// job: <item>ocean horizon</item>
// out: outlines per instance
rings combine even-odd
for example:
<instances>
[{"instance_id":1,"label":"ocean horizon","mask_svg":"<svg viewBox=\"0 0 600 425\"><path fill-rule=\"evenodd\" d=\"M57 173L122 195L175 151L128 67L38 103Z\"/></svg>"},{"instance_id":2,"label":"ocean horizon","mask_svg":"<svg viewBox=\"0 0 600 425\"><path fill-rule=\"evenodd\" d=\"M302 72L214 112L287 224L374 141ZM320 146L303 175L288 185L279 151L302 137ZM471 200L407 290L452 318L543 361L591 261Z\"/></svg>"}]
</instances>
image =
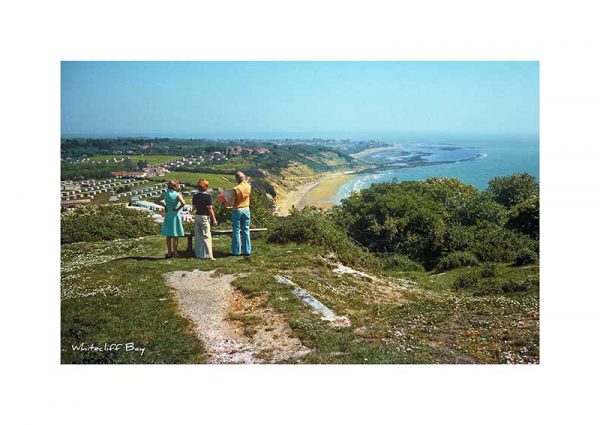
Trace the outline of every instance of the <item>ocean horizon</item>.
<instances>
[{"instance_id":1,"label":"ocean horizon","mask_svg":"<svg viewBox=\"0 0 600 425\"><path fill-rule=\"evenodd\" d=\"M475 140L466 140L462 139L454 141L449 137L441 139L416 138L408 141L386 140L394 146L388 149L371 152L360 159L379 167L371 173L361 173L340 187L331 201L337 204L354 191L365 189L376 183L395 181L425 180L430 177L439 177L458 178L461 182L473 185L481 190L486 189L490 180L495 177L511 175L517 173L527 173L533 176L539 181L539 140L534 137L498 138Z\"/></svg>"}]
</instances>

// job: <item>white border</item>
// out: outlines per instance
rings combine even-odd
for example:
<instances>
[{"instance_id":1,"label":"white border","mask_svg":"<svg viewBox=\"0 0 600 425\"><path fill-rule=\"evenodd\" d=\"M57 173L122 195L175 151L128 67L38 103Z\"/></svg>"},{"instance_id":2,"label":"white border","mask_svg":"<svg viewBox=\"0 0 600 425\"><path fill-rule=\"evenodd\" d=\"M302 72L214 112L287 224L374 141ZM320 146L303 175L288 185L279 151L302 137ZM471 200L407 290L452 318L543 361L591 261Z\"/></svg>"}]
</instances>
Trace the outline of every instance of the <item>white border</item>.
<instances>
[{"instance_id":1,"label":"white border","mask_svg":"<svg viewBox=\"0 0 600 425\"><path fill-rule=\"evenodd\" d=\"M97 3L70 1L8 3L0 8L4 58L1 79L5 188L3 258L9 258L3 281L3 387L8 390L3 416L12 416L11 424L59 421L63 423L177 423L187 419L211 423L380 423L384 421L465 423L543 423L551 419L571 423L588 423L596 399L584 383L597 372L598 287L596 273L590 273L598 251L598 178L594 175L600 155L597 118L599 105L597 46L598 28L591 1L560 3L506 0L502 2L462 1L423 1L407 3L387 1L276 1L170 2L109 0ZM59 365L58 224L56 219L60 120L59 60L125 60L307 59L318 60L541 60L542 306L542 365L528 367L502 366L306 366L221 366L80 367ZM34 185L40 190L32 199L19 200L19 187ZM27 218L15 218L24 205L34 205Z\"/></svg>"}]
</instances>

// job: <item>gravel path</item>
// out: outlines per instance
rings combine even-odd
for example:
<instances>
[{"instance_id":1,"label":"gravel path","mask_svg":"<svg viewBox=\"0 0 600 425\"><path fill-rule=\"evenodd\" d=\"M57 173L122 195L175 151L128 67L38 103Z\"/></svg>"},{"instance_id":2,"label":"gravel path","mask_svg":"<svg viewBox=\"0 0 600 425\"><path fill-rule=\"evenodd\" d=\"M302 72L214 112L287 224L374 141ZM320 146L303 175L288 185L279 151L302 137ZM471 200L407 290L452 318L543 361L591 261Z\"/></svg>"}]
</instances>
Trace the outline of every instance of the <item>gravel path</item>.
<instances>
[{"instance_id":1,"label":"gravel path","mask_svg":"<svg viewBox=\"0 0 600 425\"><path fill-rule=\"evenodd\" d=\"M236 363L288 362L302 357L310 351L296 338L290 337L291 330L283 317L271 309L262 306L259 298L249 299L245 297L230 284L242 275L227 275L215 276L213 271L207 272L195 270L193 272L185 271L172 272L167 275L167 284L175 290L184 315L194 323L196 335L202 340L209 356L209 363L225 364ZM259 325L253 328L252 336L245 335L242 322L235 320L228 320L229 316L242 317L248 314L259 318Z\"/></svg>"}]
</instances>

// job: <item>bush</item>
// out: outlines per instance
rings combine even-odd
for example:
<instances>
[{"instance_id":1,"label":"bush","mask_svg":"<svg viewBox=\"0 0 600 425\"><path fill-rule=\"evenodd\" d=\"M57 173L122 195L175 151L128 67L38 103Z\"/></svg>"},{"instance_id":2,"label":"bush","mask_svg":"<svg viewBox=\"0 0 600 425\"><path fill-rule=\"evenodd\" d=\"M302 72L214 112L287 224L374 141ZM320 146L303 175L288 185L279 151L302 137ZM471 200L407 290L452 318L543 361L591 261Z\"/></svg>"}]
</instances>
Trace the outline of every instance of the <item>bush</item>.
<instances>
[{"instance_id":1,"label":"bush","mask_svg":"<svg viewBox=\"0 0 600 425\"><path fill-rule=\"evenodd\" d=\"M267 241L273 243L283 243L292 242L312 244L318 245L333 251L345 263L357 265L372 265L379 262L370 253L352 241L345 232L334 224L329 215L325 214L316 208L306 208L301 211L295 210L287 217L280 218L274 229L268 233Z\"/></svg>"},{"instance_id":2,"label":"bush","mask_svg":"<svg viewBox=\"0 0 600 425\"><path fill-rule=\"evenodd\" d=\"M515 266L522 266L534 264L538 261L538 255L534 251L527 249L521 249L517 254L515 258Z\"/></svg>"},{"instance_id":3,"label":"bush","mask_svg":"<svg viewBox=\"0 0 600 425\"><path fill-rule=\"evenodd\" d=\"M471 273L459 275L455 280L453 284L453 289L457 291L462 290L468 290L471 294L475 296L498 295L503 293L502 285L498 280L491 278L481 278L481 273L473 271Z\"/></svg>"},{"instance_id":4,"label":"bush","mask_svg":"<svg viewBox=\"0 0 600 425\"><path fill-rule=\"evenodd\" d=\"M458 290L475 287L479 282L479 278L477 274L472 272L464 273L458 276L453 283L453 289Z\"/></svg>"},{"instance_id":5,"label":"bush","mask_svg":"<svg viewBox=\"0 0 600 425\"><path fill-rule=\"evenodd\" d=\"M481 193L472 186L463 184L455 179L431 178L423 181L398 182L375 184L343 200L341 207L335 208L333 218L340 228L345 229L349 236L373 252L386 253L399 253L422 264L428 269L438 264L443 256L458 251L473 252L480 261L503 262L513 261L519 249L537 250L537 203L533 200L538 190L537 181L526 174L493 179L487 192Z\"/></svg>"},{"instance_id":6,"label":"bush","mask_svg":"<svg viewBox=\"0 0 600 425\"><path fill-rule=\"evenodd\" d=\"M481 222L490 222L502 226L507 222L507 212L504 207L492 199L491 195L487 193L476 193L466 197L456 209L455 216L457 222L464 226L469 226L477 224Z\"/></svg>"},{"instance_id":7,"label":"bush","mask_svg":"<svg viewBox=\"0 0 600 425\"><path fill-rule=\"evenodd\" d=\"M481 270L481 277L486 278L490 278L497 277L498 275L498 270L495 264L491 263L487 263L485 264L484 264Z\"/></svg>"},{"instance_id":8,"label":"bush","mask_svg":"<svg viewBox=\"0 0 600 425\"><path fill-rule=\"evenodd\" d=\"M440 262L438 263L437 268L440 271L444 271L458 268L474 266L479 265L479 261L476 256L469 252L457 251L449 254L442 258Z\"/></svg>"},{"instance_id":9,"label":"bush","mask_svg":"<svg viewBox=\"0 0 600 425\"><path fill-rule=\"evenodd\" d=\"M472 270L458 276L453 283L452 288L456 291L465 290L475 296L497 295L522 292L527 292L533 289L538 283L537 279L533 277L521 278L517 276L501 276L495 266L491 264L485 266L480 270Z\"/></svg>"},{"instance_id":10,"label":"bush","mask_svg":"<svg viewBox=\"0 0 600 425\"><path fill-rule=\"evenodd\" d=\"M529 291L533 286L537 284L537 282L531 279L519 280L513 279L509 279L501 285L502 290L504 293L525 292Z\"/></svg>"},{"instance_id":11,"label":"bush","mask_svg":"<svg viewBox=\"0 0 600 425\"><path fill-rule=\"evenodd\" d=\"M509 218L507 223L507 227L521 232L530 236L536 240L539 239L539 196L533 196L515 205L509 210Z\"/></svg>"},{"instance_id":12,"label":"bush","mask_svg":"<svg viewBox=\"0 0 600 425\"><path fill-rule=\"evenodd\" d=\"M505 207L510 207L531 198L539 195L539 186L534 177L526 173L521 173L503 177L496 177L489 182L487 192L491 194L494 200Z\"/></svg>"},{"instance_id":13,"label":"bush","mask_svg":"<svg viewBox=\"0 0 600 425\"><path fill-rule=\"evenodd\" d=\"M346 229L351 237L374 252L388 252L401 253L430 267L436 263L441 254L442 247L441 243L445 226L444 220L445 204L436 200L441 191L439 185L428 186L426 182L379 183L342 200L342 206L336 210L335 218L340 226Z\"/></svg>"},{"instance_id":14,"label":"bush","mask_svg":"<svg viewBox=\"0 0 600 425\"><path fill-rule=\"evenodd\" d=\"M104 206L89 206L72 209L61 214L61 243L86 242L131 238L149 235L158 234L160 230L160 225L149 218L146 213L136 210L126 208L121 205L108 205Z\"/></svg>"},{"instance_id":15,"label":"bush","mask_svg":"<svg viewBox=\"0 0 600 425\"><path fill-rule=\"evenodd\" d=\"M524 249L535 250L537 246L536 241L529 237L519 232L512 231L490 222L481 222L474 226L449 226L444 237L443 245L446 252L465 251L476 253L477 258L483 262L507 262L514 261L516 255L519 250Z\"/></svg>"},{"instance_id":16,"label":"bush","mask_svg":"<svg viewBox=\"0 0 600 425\"><path fill-rule=\"evenodd\" d=\"M383 254L381 257L383 264L383 269L393 269L403 271L410 272L414 271L421 272L425 270L423 266L419 263L403 255L397 254Z\"/></svg>"}]
</instances>

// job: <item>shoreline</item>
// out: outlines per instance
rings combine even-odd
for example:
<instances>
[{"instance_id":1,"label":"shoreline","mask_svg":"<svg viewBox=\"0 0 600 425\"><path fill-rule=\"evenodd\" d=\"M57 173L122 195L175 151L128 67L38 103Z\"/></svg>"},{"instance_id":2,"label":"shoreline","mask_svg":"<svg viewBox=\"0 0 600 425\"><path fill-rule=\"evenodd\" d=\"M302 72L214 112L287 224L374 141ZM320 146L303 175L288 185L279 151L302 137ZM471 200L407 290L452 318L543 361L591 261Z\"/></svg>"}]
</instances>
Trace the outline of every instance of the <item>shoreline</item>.
<instances>
[{"instance_id":1,"label":"shoreline","mask_svg":"<svg viewBox=\"0 0 600 425\"><path fill-rule=\"evenodd\" d=\"M276 215L281 216L288 216L293 206L300 209L306 206L316 206L321 208L328 209L334 205L332 199L337 193L340 187L355 177L356 173L370 167L365 164L362 164L353 169L344 171L325 172L319 175L317 179L299 186L299 187L287 193L286 197L277 205ZM388 147L376 148L371 148L349 155L356 159L360 159L372 153L397 148L393 146Z\"/></svg>"},{"instance_id":2,"label":"shoreline","mask_svg":"<svg viewBox=\"0 0 600 425\"><path fill-rule=\"evenodd\" d=\"M361 159L368 155L373 154L371 153L383 152L385 151L398 149L398 146L390 146L388 147L371 148L349 155L352 157L356 159Z\"/></svg>"},{"instance_id":3,"label":"shoreline","mask_svg":"<svg viewBox=\"0 0 600 425\"><path fill-rule=\"evenodd\" d=\"M331 175L319 182L313 187L307 191L297 204L297 208L301 209L307 206L314 206L326 209L330 208L334 205L332 199L343 185L354 178L355 171L350 171L339 174Z\"/></svg>"},{"instance_id":4,"label":"shoreline","mask_svg":"<svg viewBox=\"0 0 600 425\"><path fill-rule=\"evenodd\" d=\"M354 177L355 170L344 171L328 172L320 175L316 180L304 184L292 191L288 192L287 196L282 200L277 209L277 216L287 216L293 207L300 209L308 205L312 205L324 208L329 208L334 205L331 199L337 192L342 185Z\"/></svg>"}]
</instances>

